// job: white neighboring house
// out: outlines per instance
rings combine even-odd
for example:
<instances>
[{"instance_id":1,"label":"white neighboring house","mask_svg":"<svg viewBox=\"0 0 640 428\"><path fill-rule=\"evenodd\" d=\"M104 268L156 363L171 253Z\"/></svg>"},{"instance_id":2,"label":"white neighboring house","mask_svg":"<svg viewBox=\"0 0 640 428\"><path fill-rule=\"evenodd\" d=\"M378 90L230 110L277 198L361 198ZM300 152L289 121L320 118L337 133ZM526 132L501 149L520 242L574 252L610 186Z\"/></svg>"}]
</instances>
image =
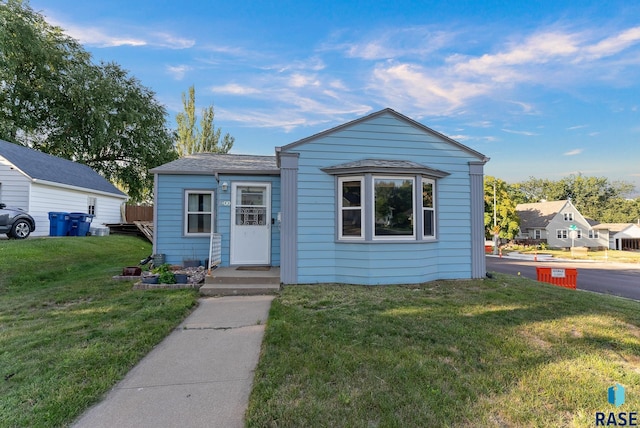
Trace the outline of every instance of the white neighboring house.
<instances>
[{"instance_id":1,"label":"white neighboring house","mask_svg":"<svg viewBox=\"0 0 640 428\"><path fill-rule=\"evenodd\" d=\"M640 250L640 224L628 223L603 223L593 227L594 229L600 231L608 236L609 242L609 249L618 250Z\"/></svg>"},{"instance_id":2,"label":"white neighboring house","mask_svg":"<svg viewBox=\"0 0 640 428\"><path fill-rule=\"evenodd\" d=\"M20 145L0 140L0 201L10 207L22 208L34 217L36 224L36 229L32 236L49 236L49 212L77 212L94 215L92 226L121 222L121 207L129 197L88 166L40 152Z\"/></svg>"},{"instance_id":3,"label":"white neighboring house","mask_svg":"<svg viewBox=\"0 0 640 428\"><path fill-rule=\"evenodd\" d=\"M569 200L562 200L536 203L520 204L515 207L520 219L520 232L517 239L545 240L550 247L555 248L586 247L593 248L606 248L609 244L608 231L596 229L597 222L582 215Z\"/></svg>"},{"instance_id":4,"label":"white neighboring house","mask_svg":"<svg viewBox=\"0 0 640 428\"><path fill-rule=\"evenodd\" d=\"M607 248L615 250L640 250L640 226L632 223L601 223L584 217L569 200L562 200L536 203L520 204L515 207L520 219L520 233L516 239L521 240L546 241L549 246L553 248L585 247L592 248Z\"/></svg>"}]
</instances>

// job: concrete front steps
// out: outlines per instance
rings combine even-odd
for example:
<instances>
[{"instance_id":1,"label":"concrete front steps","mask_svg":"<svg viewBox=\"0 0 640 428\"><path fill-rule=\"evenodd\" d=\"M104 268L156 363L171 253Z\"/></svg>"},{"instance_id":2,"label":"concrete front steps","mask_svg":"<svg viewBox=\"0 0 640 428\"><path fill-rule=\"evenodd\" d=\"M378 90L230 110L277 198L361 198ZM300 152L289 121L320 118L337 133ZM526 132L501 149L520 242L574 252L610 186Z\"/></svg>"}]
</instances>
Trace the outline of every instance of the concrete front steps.
<instances>
[{"instance_id":1,"label":"concrete front steps","mask_svg":"<svg viewBox=\"0 0 640 428\"><path fill-rule=\"evenodd\" d=\"M279 267L271 267L266 270L263 268L240 267L225 267L215 269L205 279L205 283L199 289L201 295L206 296L252 295L264 295L277 293L280 289L280 271Z\"/></svg>"}]
</instances>

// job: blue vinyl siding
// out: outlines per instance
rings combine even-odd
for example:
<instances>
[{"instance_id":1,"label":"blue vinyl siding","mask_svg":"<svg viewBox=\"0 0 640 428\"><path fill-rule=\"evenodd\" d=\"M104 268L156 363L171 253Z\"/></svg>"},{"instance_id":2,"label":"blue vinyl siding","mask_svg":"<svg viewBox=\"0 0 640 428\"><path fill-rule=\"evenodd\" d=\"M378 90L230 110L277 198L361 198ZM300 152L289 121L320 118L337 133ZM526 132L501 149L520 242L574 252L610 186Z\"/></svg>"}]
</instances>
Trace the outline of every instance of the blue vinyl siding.
<instances>
[{"instance_id":1,"label":"blue vinyl siding","mask_svg":"<svg viewBox=\"0 0 640 428\"><path fill-rule=\"evenodd\" d=\"M298 283L314 283L331 282L375 285L386 284L418 283L438 279L471 278L471 192L468 163L479 159L436 135L428 133L390 114L385 114L366 121L307 141L288 150L299 154L298 173L298 224L297 228L298 256ZM323 172L323 168L364 159L408 160L447 172L449 176L437 180L437 241L382 242L341 242L336 239L336 178Z\"/></svg>"},{"instance_id":2,"label":"blue vinyl siding","mask_svg":"<svg viewBox=\"0 0 640 428\"><path fill-rule=\"evenodd\" d=\"M165 254L167 263L182 265L184 259L196 258L204 262L209 256L209 237L193 237L184 235L184 193L188 190L214 191L214 232L222 234L222 266L229 266L229 259L231 207L225 203L230 202L232 182L271 182L271 213L274 220L280 209L280 176L255 176L219 175L219 182L228 182L228 189L224 192L213 175L157 174L155 231L154 236L156 253ZM280 266L280 233L277 223L271 229L271 265Z\"/></svg>"}]
</instances>

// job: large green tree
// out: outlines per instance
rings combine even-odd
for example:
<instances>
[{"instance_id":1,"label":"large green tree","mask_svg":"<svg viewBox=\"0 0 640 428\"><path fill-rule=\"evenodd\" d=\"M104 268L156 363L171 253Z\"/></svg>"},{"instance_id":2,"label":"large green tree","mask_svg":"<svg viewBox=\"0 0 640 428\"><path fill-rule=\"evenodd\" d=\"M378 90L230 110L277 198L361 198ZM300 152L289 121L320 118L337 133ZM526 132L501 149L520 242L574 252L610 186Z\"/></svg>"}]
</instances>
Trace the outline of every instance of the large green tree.
<instances>
[{"instance_id":1,"label":"large green tree","mask_svg":"<svg viewBox=\"0 0 640 428\"><path fill-rule=\"evenodd\" d=\"M634 185L623 181L610 182L607 178L586 176L578 174L568 176L556 181L545 179L538 179L531 177L529 180L513 185L519 194L516 198L520 203L561 200L570 199L576 208L586 217L602 222L604 213L609 206L611 201L622 199L633 191Z\"/></svg>"},{"instance_id":2,"label":"large green tree","mask_svg":"<svg viewBox=\"0 0 640 428\"><path fill-rule=\"evenodd\" d=\"M504 181L491 176L485 176L484 183L484 202L485 206L484 223L487 238L491 239L496 233L500 238L509 240L515 238L519 232L519 220L515 208L517 204L512 197L513 192L508 184Z\"/></svg>"},{"instance_id":3,"label":"large green tree","mask_svg":"<svg viewBox=\"0 0 640 428\"><path fill-rule=\"evenodd\" d=\"M181 157L189 154L206 152L211 153L228 153L232 147L235 140L228 132L222 137L220 128L215 128L214 121L215 115L213 106L209 106L203 109L199 125L196 113L195 100L195 87L191 86L188 91L188 96L183 92L182 97L184 111L177 114L176 119L177 124L176 139L176 149Z\"/></svg>"},{"instance_id":4,"label":"large green tree","mask_svg":"<svg viewBox=\"0 0 640 428\"><path fill-rule=\"evenodd\" d=\"M171 131L166 126L166 110L155 98L155 94L115 63L92 64L90 56L77 41L65 35L61 28L49 25L42 16L31 9L26 1L8 0L0 2L0 120L0 138L88 165L128 193L133 201L148 200L153 186L149 169L176 158Z\"/></svg>"}]
</instances>

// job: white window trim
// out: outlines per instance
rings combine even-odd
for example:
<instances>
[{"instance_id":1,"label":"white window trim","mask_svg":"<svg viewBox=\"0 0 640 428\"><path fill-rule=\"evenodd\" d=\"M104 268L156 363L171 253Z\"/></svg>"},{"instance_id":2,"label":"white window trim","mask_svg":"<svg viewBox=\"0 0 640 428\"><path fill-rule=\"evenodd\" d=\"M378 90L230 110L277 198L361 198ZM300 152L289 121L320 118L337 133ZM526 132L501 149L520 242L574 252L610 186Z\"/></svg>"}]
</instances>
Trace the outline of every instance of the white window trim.
<instances>
[{"instance_id":1,"label":"white window trim","mask_svg":"<svg viewBox=\"0 0 640 428\"><path fill-rule=\"evenodd\" d=\"M420 180L420 196L418 199L420 202L420 207L422 227L422 240L432 241L437 239L437 217L436 182L436 180L421 176L419 182ZM423 204L422 190L425 183L432 185L432 189L433 207L425 207ZM429 210L433 212L433 235L426 235L425 232L426 230L424 222L424 212ZM414 220L414 229L416 224Z\"/></svg>"},{"instance_id":2,"label":"white window trim","mask_svg":"<svg viewBox=\"0 0 640 428\"><path fill-rule=\"evenodd\" d=\"M574 219L573 213L571 212L564 212L563 215L564 221L573 221Z\"/></svg>"},{"instance_id":3,"label":"white window trim","mask_svg":"<svg viewBox=\"0 0 640 428\"><path fill-rule=\"evenodd\" d=\"M338 239L342 241L361 241L365 239L364 231L365 229L365 209L364 176L353 176L351 177L347 176L338 178ZM358 180L360 183L360 207L343 207L343 187L342 183L347 182L353 182ZM347 210L360 211L360 236L348 235L343 235L343 210Z\"/></svg>"},{"instance_id":4,"label":"white window trim","mask_svg":"<svg viewBox=\"0 0 640 428\"><path fill-rule=\"evenodd\" d=\"M87 213L91 215L96 216L97 214L97 197L89 196L87 198ZM93 210L91 209L93 206Z\"/></svg>"},{"instance_id":5,"label":"white window trim","mask_svg":"<svg viewBox=\"0 0 640 428\"><path fill-rule=\"evenodd\" d=\"M372 240L377 241L416 241L416 181L414 175L400 176L377 175L373 174L371 179L372 191L370 208L372 215L371 225L372 236ZM412 181L412 212L411 216L412 220L412 234L410 235L377 236L375 233L375 182L377 179L400 180Z\"/></svg>"},{"instance_id":6,"label":"white window trim","mask_svg":"<svg viewBox=\"0 0 640 428\"><path fill-rule=\"evenodd\" d=\"M211 216L211 224L212 232L215 231L215 215L214 211L215 199L215 195L213 190L194 189L184 190L183 220L183 233L185 237L195 237L210 236L211 232L201 233L192 233L188 232L188 214L195 214L208 213L204 211L199 211L189 212L188 209L188 198L190 194L211 194L211 206L209 212Z\"/></svg>"},{"instance_id":7,"label":"white window trim","mask_svg":"<svg viewBox=\"0 0 640 428\"><path fill-rule=\"evenodd\" d=\"M599 231L597 230L593 230L593 229L588 231L588 238L591 239L599 239Z\"/></svg>"},{"instance_id":8,"label":"white window trim","mask_svg":"<svg viewBox=\"0 0 640 428\"><path fill-rule=\"evenodd\" d=\"M337 176L336 202L336 241L345 243L354 242L370 243L391 242L406 243L433 242L438 240L438 213L437 180L420 174L373 174L372 173ZM412 202L413 234L401 236L375 236L375 200L374 181L379 178L388 179L412 180L413 184L412 195ZM353 209L359 209L361 213L361 226L360 236L346 236L342 235L343 208L342 203L342 183L346 181L359 181L361 188L361 206ZM418 224L417 221L424 223L424 210L421 190L424 183L431 183L433 187L433 225L434 235L425 235L424 224Z\"/></svg>"},{"instance_id":9,"label":"white window trim","mask_svg":"<svg viewBox=\"0 0 640 428\"><path fill-rule=\"evenodd\" d=\"M556 238L559 239L568 239L569 234L568 233L567 229L557 229L556 232ZM562 236L559 235L562 234Z\"/></svg>"}]
</instances>

